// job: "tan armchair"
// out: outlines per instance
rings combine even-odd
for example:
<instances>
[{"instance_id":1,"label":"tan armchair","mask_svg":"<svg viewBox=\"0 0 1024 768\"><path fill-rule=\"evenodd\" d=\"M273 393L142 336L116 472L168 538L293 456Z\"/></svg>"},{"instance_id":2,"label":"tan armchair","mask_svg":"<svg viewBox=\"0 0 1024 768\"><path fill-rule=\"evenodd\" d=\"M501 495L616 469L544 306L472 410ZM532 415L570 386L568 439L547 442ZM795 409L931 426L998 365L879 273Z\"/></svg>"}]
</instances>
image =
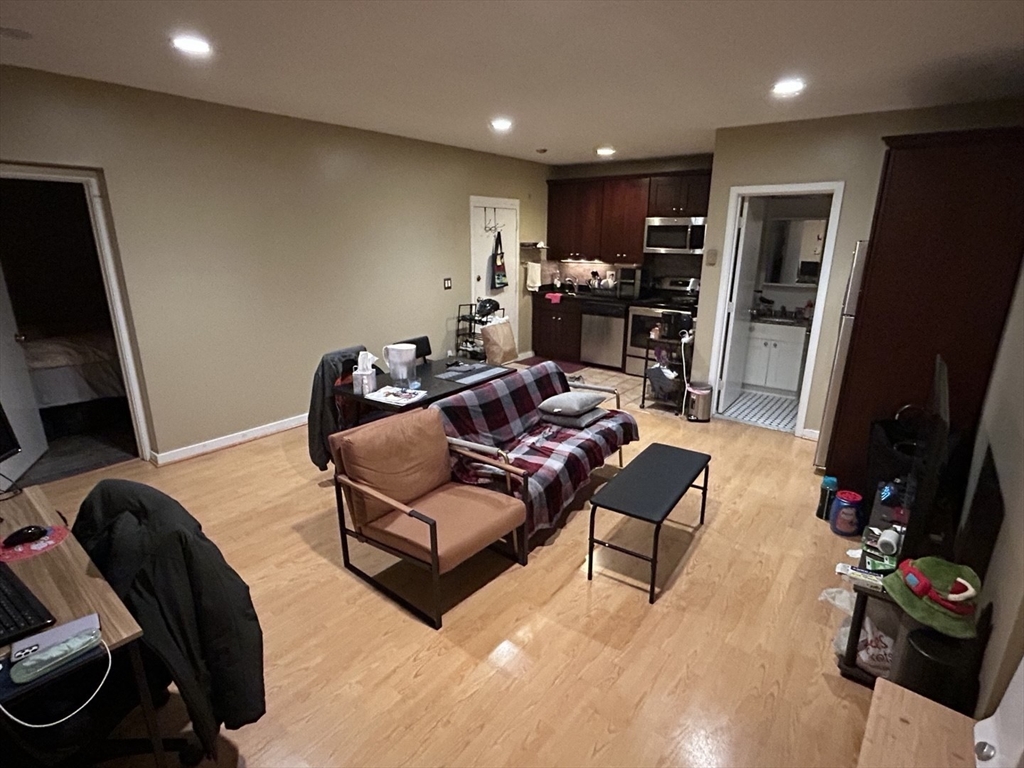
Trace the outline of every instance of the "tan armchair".
<instances>
[{"instance_id":1,"label":"tan armchair","mask_svg":"<svg viewBox=\"0 0 1024 768\"><path fill-rule=\"evenodd\" d=\"M524 503L512 495L513 484L523 481L526 471L448 443L439 412L433 409L421 409L391 417L332 435L329 440L337 469L335 485L344 567L439 630L441 626L440 574L448 572L478 552L506 537L510 556L525 567L528 557L525 531L526 511ZM433 605L429 613L415 606L351 563L348 536L423 568L431 573ZM508 495L484 488L451 482L450 450L506 471ZM353 528L347 528L344 510L347 503Z\"/></svg>"}]
</instances>

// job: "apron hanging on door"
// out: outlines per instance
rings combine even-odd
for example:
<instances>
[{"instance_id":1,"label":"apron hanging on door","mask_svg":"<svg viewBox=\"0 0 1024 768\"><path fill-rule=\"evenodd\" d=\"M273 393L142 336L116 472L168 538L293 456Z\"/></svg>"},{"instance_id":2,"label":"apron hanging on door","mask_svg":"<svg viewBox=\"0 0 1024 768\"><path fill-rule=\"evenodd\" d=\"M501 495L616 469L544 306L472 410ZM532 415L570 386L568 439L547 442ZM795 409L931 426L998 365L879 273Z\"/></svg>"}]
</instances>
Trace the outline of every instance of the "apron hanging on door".
<instances>
[{"instance_id":1,"label":"apron hanging on door","mask_svg":"<svg viewBox=\"0 0 1024 768\"><path fill-rule=\"evenodd\" d=\"M502 289L508 286L508 279L505 264L505 255L503 251L501 235L500 231L496 233L491 256L491 289Z\"/></svg>"}]
</instances>

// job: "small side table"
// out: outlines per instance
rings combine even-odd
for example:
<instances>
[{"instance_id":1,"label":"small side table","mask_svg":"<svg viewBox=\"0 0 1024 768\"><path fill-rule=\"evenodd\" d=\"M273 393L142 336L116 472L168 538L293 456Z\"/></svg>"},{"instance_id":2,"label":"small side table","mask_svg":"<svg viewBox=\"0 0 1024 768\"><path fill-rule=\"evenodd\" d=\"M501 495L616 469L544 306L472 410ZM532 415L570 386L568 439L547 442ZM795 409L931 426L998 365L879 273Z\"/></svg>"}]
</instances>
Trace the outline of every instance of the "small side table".
<instances>
[{"instance_id":1,"label":"small side table","mask_svg":"<svg viewBox=\"0 0 1024 768\"><path fill-rule=\"evenodd\" d=\"M645 449L592 497L589 534L588 580L593 580L593 547L597 544L651 563L649 602L655 603L655 584L658 556L658 545L661 527L675 506L691 487L702 490L700 525L704 524L709 471L710 455L662 444L654 443ZM650 556L595 538L595 519L598 506L654 525L653 551ZM703 473L703 485L695 485L694 480Z\"/></svg>"}]
</instances>

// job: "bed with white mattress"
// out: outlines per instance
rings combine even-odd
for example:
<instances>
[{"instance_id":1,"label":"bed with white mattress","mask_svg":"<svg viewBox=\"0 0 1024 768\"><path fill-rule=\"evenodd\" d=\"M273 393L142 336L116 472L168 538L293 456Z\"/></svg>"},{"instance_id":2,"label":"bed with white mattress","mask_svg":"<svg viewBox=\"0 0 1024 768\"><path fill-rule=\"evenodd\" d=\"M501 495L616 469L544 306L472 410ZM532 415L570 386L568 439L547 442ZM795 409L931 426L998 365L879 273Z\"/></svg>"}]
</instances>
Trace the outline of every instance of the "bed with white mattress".
<instances>
[{"instance_id":1,"label":"bed with white mattress","mask_svg":"<svg viewBox=\"0 0 1024 768\"><path fill-rule=\"evenodd\" d=\"M102 398L126 396L115 340L110 332L91 332L89 333L21 341L39 408L45 408L83 402Z\"/></svg>"}]
</instances>

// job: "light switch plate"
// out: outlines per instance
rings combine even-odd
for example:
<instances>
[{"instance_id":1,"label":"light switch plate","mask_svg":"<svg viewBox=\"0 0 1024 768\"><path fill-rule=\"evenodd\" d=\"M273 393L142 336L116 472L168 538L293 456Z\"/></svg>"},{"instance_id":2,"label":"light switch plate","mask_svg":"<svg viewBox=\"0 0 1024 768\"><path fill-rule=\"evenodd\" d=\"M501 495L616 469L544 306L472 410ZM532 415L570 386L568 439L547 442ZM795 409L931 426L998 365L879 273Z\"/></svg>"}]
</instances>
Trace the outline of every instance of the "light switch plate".
<instances>
[{"instance_id":1,"label":"light switch plate","mask_svg":"<svg viewBox=\"0 0 1024 768\"><path fill-rule=\"evenodd\" d=\"M443 286L444 290L448 290L452 289L452 280L449 276L443 279Z\"/></svg>"},{"instance_id":2,"label":"light switch plate","mask_svg":"<svg viewBox=\"0 0 1024 768\"><path fill-rule=\"evenodd\" d=\"M706 262L708 266L713 266L717 263L718 253L717 249L712 249L706 250Z\"/></svg>"}]
</instances>

